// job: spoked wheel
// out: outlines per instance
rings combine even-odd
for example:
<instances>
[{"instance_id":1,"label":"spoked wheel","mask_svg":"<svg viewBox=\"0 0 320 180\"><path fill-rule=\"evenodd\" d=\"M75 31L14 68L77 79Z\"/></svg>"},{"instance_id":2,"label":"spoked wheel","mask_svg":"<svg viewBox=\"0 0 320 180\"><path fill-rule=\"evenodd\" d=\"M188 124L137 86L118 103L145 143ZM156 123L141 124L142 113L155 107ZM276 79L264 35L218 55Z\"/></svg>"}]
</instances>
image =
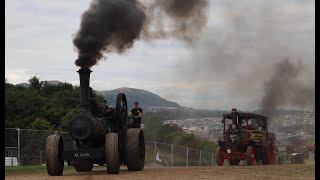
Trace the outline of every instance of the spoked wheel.
<instances>
[{"instance_id":1,"label":"spoked wheel","mask_svg":"<svg viewBox=\"0 0 320 180\"><path fill-rule=\"evenodd\" d=\"M269 165L274 165L275 161L275 152L274 145L275 144L271 143L269 145L269 158L268 159Z\"/></svg>"},{"instance_id":2,"label":"spoked wheel","mask_svg":"<svg viewBox=\"0 0 320 180\"><path fill-rule=\"evenodd\" d=\"M252 146L248 146L247 149L246 153L246 157L247 165L249 166L253 166L255 163L255 151L253 147Z\"/></svg>"},{"instance_id":3,"label":"spoked wheel","mask_svg":"<svg viewBox=\"0 0 320 180\"><path fill-rule=\"evenodd\" d=\"M223 166L224 162L224 157L222 149L219 147L216 148L215 156L216 160L216 164L219 166Z\"/></svg>"},{"instance_id":4,"label":"spoked wheel","mask_svg":"<svg viewBox=\"0 0 320 180\"><path fill-rule=\"evenodd\" d=\"M92 171L93 165L93 163L87 160L74 160L73 163L74 167L77 172L88 172Z\"/></svg>"},{"instance_id":5,"label":"spoked wheel","mask_svg":"<svg viewBox=\"0 0 320 180\"><path fill-rule=\"evenodd\" d=\"M110 174L118 174L120 170L119 154L118 147L118 134L116 133L110 133L106 135L105 154L106 157L107 171Z\"/></svg>"},{"instance_id":6,"label":"spoked wheel","mask_svg":"<svg viewBox=\"0 0 320 180\"><path fill-rule=\"evenodd\" d=\"M62 136L55 134L48 136L46 144L46 151L45 149L47 159L46 163L47 171L50 176L58 176L62 175L64 167L64 162L62 158L62 153L64 149L63 144Z\"/></svg>"},{"instance_id":7,"label":"spoked wheel","mask_svg":"<svg viewBox=\"0 0 320 180\"><path fill-rule=\"evenodd\" d=\"M126 129L127 127L127 120L128 110L126 97L124 93L119 93L117 96L116 109L115 107L116 119L119 120L120 120L119 125L122 129Z\"/></svg>"},{"instance_id":8,"label":"spoked wheel","mask_svg":"<svg viewBox=\"0 0 320 180\"><path fill-rule=\"evenodd\" d=\"M234 166L235 166L239 165L240 161L239 159L230 159L228 160L229 164L229 165Z\"/></svg>"},{"instance_id":9,"label":"spoked wheel","mask_svg":"<svg viewBox=\"0 0 320 180\"><path fill-rule=\"evenodd\" d=\"M127 167L129 171L140 171L144 169L145 157L145 146L144 135L142 130L137 128L132 128L127 130L126 141L126 153Z\"/></svg>"}]
</instances>

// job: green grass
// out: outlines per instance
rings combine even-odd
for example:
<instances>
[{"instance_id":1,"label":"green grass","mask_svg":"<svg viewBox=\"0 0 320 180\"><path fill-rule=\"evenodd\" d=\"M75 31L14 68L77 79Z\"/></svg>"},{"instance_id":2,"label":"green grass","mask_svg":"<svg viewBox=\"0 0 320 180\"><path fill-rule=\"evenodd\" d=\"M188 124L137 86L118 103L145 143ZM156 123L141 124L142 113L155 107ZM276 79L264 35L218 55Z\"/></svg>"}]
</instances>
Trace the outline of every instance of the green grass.
<instances>
[{"instance_id":1,"label":"green grass","mask_svg":"<svg viewBox=\"0 0 320 180\"><path fill-rule=\"evenodd\" d=\"M11 166L5 167L5 173L6 175L10 175L30 173L37 173L42 172L46 173L46 166L44 165L38 165L34 166ZM65 165L64 170L69 170L74 168L71 166L66 166Z\"/></svg>"}]
</instances>

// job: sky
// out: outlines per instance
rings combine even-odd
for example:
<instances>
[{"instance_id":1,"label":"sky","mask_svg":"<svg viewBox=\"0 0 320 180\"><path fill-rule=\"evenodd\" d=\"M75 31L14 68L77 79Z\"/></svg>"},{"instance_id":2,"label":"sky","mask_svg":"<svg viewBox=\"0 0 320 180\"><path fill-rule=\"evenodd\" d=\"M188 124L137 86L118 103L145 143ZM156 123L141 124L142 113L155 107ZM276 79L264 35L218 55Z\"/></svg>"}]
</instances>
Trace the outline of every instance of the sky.
<instances>
[{"instance_id":1,"label":"sky","mask_svg":"<svg viewBox=\"0 0 320 180\"><path fill-rule=\"evenodd\" d=\"M166 99L174 101L183 106L204 109L211 109L228 110L234 107L243 110L258 110L262 95L264 82L271 76L274 64L283 58L289 57L293 62L303 61L304 69L299 77L308 85L314 85L315 37L315 10L314 1L308 0L259 0L255 1L209 0L208 20L206 26L197 42L191 46L178 40L172 39L149 41L136 41L133 47L122 54L105 54L106 58L97 65L91 68L91 87L96 90L109 90L122 87L128 87L148 90ZM72 43L72 38L79 28L82 13L89 7L90 1L86 0L5 0L5 75L9 82L14 84L26 82L34 74L42 80L57 80L69 82L75 85L79 85L78 68L74 63L77 58L77 53Z\"/></svg>"}]
</instances>

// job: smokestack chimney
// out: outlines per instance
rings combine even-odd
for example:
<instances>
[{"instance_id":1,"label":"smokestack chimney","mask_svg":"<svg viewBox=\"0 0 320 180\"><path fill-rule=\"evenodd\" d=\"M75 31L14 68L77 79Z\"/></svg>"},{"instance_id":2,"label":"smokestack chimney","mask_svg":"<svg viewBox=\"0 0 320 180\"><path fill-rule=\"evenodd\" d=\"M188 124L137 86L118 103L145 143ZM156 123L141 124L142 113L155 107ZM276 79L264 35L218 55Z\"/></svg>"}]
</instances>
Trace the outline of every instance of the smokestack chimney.
<instances>
[{"instance_id":1,"label":"smokestack chimney","mask_svg":"<svg viewBox=\"0 0 320 180\"><path fill-rule=\"evenodd\" d=\"M80 81L80 105L81 109L88 110L89 112L90 106L90 93L89 86L90 78L90 74L92 71L88 68L82 68L78 70L80 71L76 71L79 73Z\"/></svg>"},{"instance_id":2,"label":"smokestack chimney","mask_svg":"<svg viewBox=\"0 0 320 180\"><path fill-rule=\"evenodd\" d=\"M232 116L233 124L239 124L238 116L239 114L236 108L234 108L230 111L232 112Z\"/></svg>"}]
</instances>

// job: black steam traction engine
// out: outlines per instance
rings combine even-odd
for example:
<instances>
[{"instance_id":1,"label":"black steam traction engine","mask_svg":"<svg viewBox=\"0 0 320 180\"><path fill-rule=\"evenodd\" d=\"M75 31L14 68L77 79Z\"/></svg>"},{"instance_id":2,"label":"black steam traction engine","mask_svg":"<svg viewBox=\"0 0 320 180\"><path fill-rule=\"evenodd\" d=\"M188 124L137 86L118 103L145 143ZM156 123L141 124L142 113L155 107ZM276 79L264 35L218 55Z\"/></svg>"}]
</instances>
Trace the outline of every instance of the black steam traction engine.
<instances>
[{"instance_id":1,"label":"black steam traction engine","mask_svg":"<svg viewBox=\"0 0 320 180\"><path fill-rule=\"evenodd\" d=\"M117 94L117 100L115 110L108 115L99 114L95 111L98 107L97 103L90 95L90 89L89 85L91 69L81 69L78 71L80 78L81 97L80 104L80 112L70 120L68 129L70 135L76 143L76 149L72 150L64 150L63 140L61 136L57 134L49 135L46 142L47 170L48 174L52 176L58 176L62 175L64 167L64 161L68 161L68 164L72 164L77 172L91 171L94 164L102 165L106 164L108 173L114 174L118 174L120 169L120 164L127 165L128 170L133 171L140 171L144 169L145 155L145 148L144 135L142 130L137 128L132 128L128 129L127 103L125 94L121 93Z\"/></svg>"},{"instance_id":2,"label":"black steam traction engine","mask_svg":"<svg viewBox=\"0 0 320 180\"><path fill-rule=\"evenodd\" d=\"M222 121L224 125L223 141L219 135L219 146L216 150L216 162L218 166L223 166L225 158L229 160L229 165L239 165L240 160L246 160L247 165L254 165L256 161L258 165L259 164L264 164L262 165L274 164L275 160L275 134L268 132L267 127L267 117L260 115L256 114L239 112L234 108L230 114L224 114L223 117L224 117Z\"/></svg>"}]
</instances>

